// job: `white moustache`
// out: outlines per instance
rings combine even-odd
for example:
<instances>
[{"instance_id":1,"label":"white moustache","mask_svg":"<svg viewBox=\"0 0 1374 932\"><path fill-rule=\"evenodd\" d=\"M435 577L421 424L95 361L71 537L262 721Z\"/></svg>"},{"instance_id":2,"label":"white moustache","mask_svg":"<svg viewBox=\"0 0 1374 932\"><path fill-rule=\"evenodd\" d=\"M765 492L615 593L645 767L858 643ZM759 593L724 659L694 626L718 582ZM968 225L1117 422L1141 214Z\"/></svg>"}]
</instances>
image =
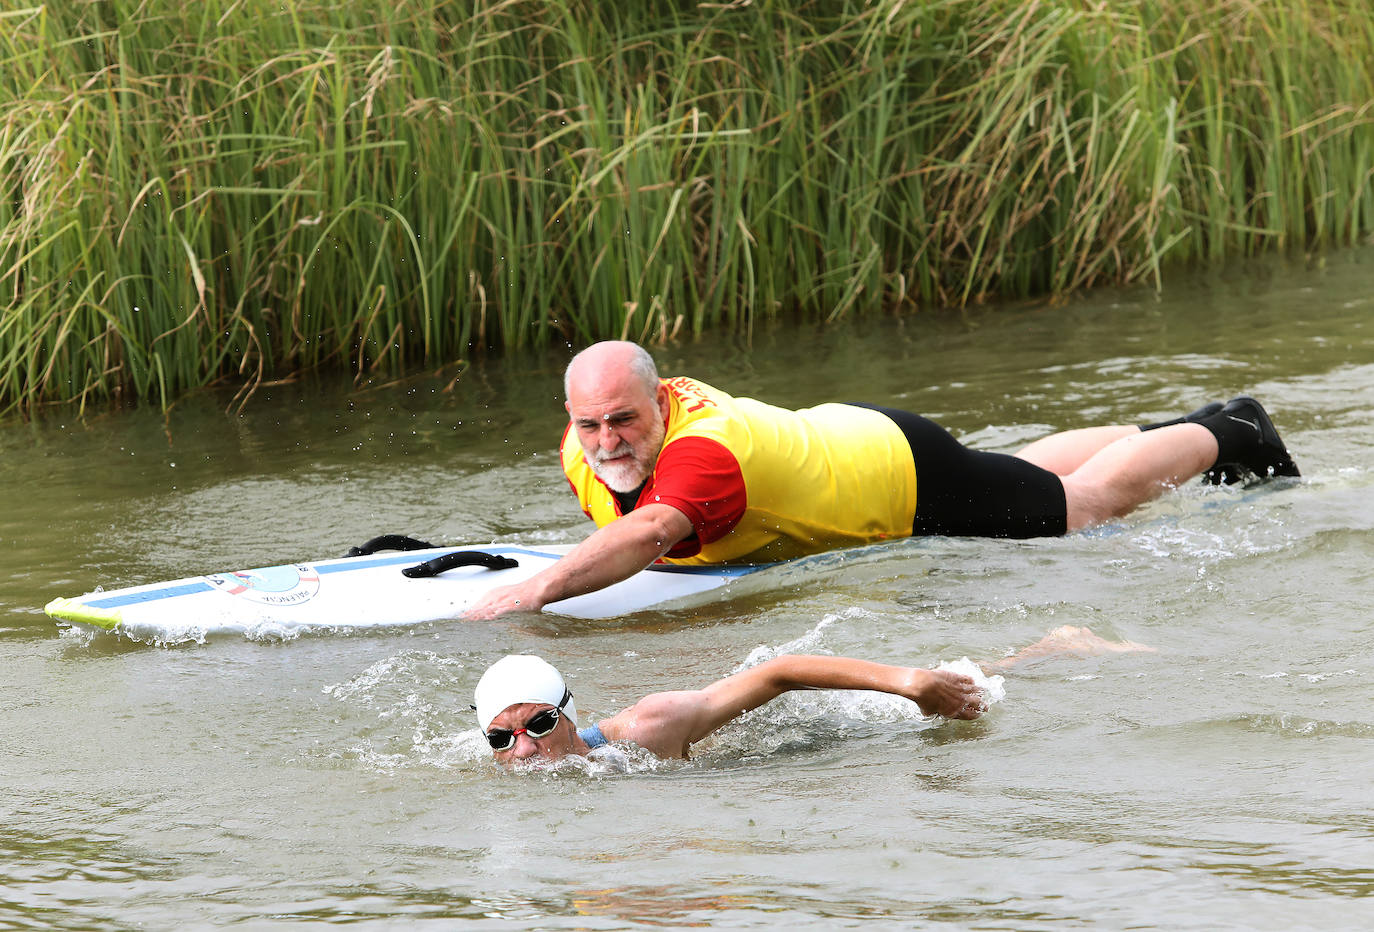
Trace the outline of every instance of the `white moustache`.
<instances>
[{"instance_id":1,"label":"white moustache","mask_svg":"<svg viewBox=\"0 0 1374 932\"><path fill-rule=\"evenodd\" d=\"M609 452L599 449L594 458L594 464L599 466L612 459L633 454L632 448L627 442L622 441L622 443Z\"/></svg>"}]
</instances>

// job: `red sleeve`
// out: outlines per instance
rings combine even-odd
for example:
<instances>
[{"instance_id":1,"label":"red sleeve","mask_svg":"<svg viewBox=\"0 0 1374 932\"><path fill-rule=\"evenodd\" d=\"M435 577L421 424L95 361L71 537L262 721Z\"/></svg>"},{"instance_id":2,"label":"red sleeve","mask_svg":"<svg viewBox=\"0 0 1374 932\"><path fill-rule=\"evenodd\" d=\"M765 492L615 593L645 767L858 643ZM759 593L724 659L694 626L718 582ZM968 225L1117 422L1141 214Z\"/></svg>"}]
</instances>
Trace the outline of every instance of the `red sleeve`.
<instances>
[{"instance_id":1,"label":"red sleeve","mask_svg":"<svg viewBox=\"0 0 1374 932\"><path fill-rule=\"evenodd\" d=\"M744 514L747 502L747 492L738 462L725 446L708 438L688 436L670 442L662 450L655 468L653 485L640 498L639 504L658 503L668 504L687 516L695 531L695 536L679 543L665 555L671 557L683 557L695 555L703 545L716 541L732 530Z\"/></svg>"}]
</instances>

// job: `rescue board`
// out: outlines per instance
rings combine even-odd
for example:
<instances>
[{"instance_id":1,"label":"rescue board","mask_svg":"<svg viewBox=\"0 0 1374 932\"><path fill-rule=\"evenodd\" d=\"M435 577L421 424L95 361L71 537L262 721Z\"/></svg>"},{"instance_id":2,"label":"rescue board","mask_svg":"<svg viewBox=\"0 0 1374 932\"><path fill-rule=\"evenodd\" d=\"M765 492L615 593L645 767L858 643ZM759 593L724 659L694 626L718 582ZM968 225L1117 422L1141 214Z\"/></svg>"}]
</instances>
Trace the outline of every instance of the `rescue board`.
<instances>
[{"instance_id":1,"label":"rescue board","mask_svg":"<svg viewBox=\"0 0 1374 932\"><path fill-rule=\"evenodd\" d=\"M306 630L368 629L458 618L490 588L521 582L558 560L572 545L530 547L503 545L472 547L435 547L407 538L376 538L342 558L212 574L51 600L44 611L58 623L123 634L135 639L171 642L222 634L289 635ZM763 566L684 566L655 564L625 580L601 590L547 605L545 612L579 618L607 618L711 592ZM399 541L422 545L417 548L390 550Z\"/></svg>"}]
</instances>

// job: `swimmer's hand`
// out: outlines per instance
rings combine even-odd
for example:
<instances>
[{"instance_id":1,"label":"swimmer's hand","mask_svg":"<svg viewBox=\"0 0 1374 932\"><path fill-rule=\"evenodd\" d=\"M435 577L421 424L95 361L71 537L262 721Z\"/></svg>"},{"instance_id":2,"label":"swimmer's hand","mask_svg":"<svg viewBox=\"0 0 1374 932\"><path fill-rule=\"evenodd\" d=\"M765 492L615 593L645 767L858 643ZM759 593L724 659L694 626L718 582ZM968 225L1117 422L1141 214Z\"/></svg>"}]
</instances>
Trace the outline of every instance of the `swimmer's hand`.
<instances>
[{"instance_id":1,"label":"swimmer's hand","mask_svg":"<svg viewBox=\"0 0 1374 932\"><path fill-rule=\"evenodd\" d=\"M970 676L945 670L930 670L914 668L909 671L907 687L902 694L917 703L925 715L940 715L947 718L968 720L978 718L987 708L987 700L983 689L978 686Z\"/></svg>"}]
</instances>

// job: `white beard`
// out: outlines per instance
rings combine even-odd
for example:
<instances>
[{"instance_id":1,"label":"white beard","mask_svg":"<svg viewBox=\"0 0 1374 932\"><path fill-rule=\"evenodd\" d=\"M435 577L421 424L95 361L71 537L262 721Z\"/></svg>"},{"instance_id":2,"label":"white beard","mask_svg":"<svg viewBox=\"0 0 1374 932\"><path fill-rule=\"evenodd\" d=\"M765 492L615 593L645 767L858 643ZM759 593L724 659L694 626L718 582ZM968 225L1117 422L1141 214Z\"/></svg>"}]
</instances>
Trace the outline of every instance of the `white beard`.
<instances>
[{"instance_id":1,"label":"white beard","mask_svg":"<svg viewBox=\"0 0 1374 932\"><path fill-rule=\"evenodd\" d=\"M619 493L629 493L640 487L648 476L645 470L626 443L612 453L619 455L629 451L630 457L629 462L603 462L599 456L590 459L589 464L596 475L612 490Z\"/></svg>"},{"instance_id":2,"label":"white beard","mask_svg":"<svg viewBox=\"0 0 1374 932\"><path fill-rule=\"evenodd\" d=\"M623 441L612 453L604 453L598 449L593 455L584 449L584 458L596 476L613 491L622 494L633 492L646 482L656 463L667 429L660 419L645 434L643 446L647 453L644 457L639 456L630 444ZM623 456L628 453L630 458L624 462L605 462L607 458Z\"/></svg>"}]
</instances>

